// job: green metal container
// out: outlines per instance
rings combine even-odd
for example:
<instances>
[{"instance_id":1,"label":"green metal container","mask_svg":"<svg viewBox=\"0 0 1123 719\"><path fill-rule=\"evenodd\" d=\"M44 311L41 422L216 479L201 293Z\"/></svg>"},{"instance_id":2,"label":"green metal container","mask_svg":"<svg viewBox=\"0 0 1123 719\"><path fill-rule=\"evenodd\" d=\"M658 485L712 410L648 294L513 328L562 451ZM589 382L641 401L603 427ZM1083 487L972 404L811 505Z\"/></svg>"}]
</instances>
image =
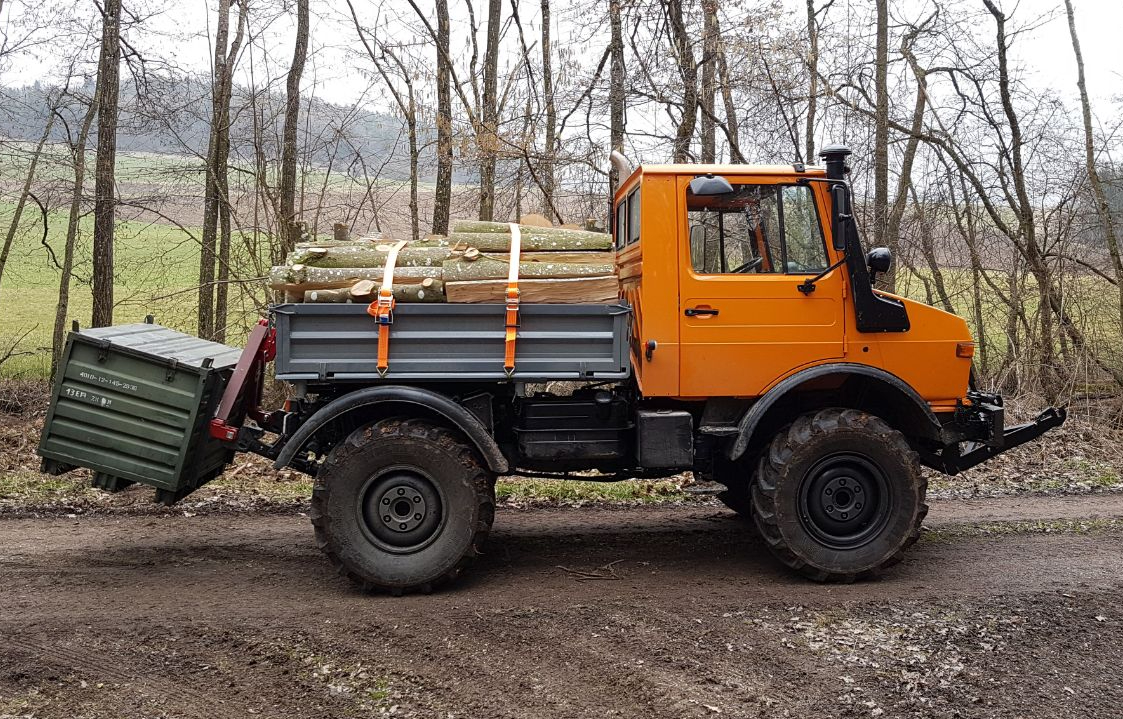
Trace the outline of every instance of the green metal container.
<instances>
[{"instance_id":1,"label":"green metal container","mask_svg":"<svg viewBox=\"0 0 1123 719\"><path fill-rule=\"evenodd\" d=\"M136 482L156 487L156 500L171 504L220 474L233 457L232 450L210 437L207 426L240 354L240 350L146 323L70 332L38 449L45 473L60 474L82 466L94 471L94 485L114 492Z\"/></svg>"}]
</instances>

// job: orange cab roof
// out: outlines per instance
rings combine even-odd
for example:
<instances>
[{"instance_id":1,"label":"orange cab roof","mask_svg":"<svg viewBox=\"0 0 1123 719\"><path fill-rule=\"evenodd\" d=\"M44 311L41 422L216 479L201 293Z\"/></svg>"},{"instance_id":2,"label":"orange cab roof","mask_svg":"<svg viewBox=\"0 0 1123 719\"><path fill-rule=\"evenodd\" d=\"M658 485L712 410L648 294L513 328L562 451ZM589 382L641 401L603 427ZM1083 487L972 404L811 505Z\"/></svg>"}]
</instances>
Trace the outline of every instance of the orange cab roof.
<instances>
[{"instance_id":1,"label":"orange cab roof","mask_svg":"<svg viewBox=\"0 0 1123 719\"><path fill-rule=\"evenodd\" d=\"M720 174L725 175L762 174L785 175L795 174L794 164L761 165L757 164L656 164L654 165L640 165L632 174L640 173L645 174ZM797 174L816 175L824 175L826 170L822 166L806 165L804 172Z\"/></svg>"}]
</instances>

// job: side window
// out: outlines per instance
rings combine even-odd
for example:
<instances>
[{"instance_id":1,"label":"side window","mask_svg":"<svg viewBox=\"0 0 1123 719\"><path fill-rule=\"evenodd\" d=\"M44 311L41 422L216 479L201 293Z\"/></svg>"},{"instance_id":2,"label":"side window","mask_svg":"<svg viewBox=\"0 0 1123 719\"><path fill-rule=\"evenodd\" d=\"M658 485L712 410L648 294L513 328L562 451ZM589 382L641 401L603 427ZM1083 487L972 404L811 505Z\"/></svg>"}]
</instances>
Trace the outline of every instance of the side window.
<instances>
[{"instance_id":1,"label":"side window","mask_svg":"<svg viewBox=\"0 0 1123 719\"><path fill-rule=\"evenodd\" d=\"M627 244L632 244L638 241L640 237L640 198L639 189L637 188L630 193L628 197L628 237Z\"/></svg>"},{"instance_id":2,"label":"side window","mask_svg":"<svg viewBox=\"0 0 1123 719\"><path fill-rule=\"evenodd\" d=\"M627 201L623 200L616 206L615 215L615 245L617 250L622 249L626 242L627 229L626 228L626 209Z\"/></svg>"},{"instance_id":3,"label":"side window","mask_svg":"<svg viewBox=\"0 0 1123 719\"><path fill-rule=\"evenodd\" d=\"M814 204L814 197L809 188L801 186L757 185L736 185L735 193L718 196L695 197L688 190L687 201L691 263L695 272L703 274L816 273L827 266L826 251Z\"/></svg>"},{"instance_id":4,"label":"side window","mask_svg":"<svg viewBox=\"0 0 1123 719\"><path fill-rule=\"evenodd\" d=\"M787 247L787 260L790 272L818 273L827 268L829 264L822 230L817 214L814 197L811 188L807 186L783 186L782 191L782 198L784 222L784 234Z\"/></svg>"}]
</instances>

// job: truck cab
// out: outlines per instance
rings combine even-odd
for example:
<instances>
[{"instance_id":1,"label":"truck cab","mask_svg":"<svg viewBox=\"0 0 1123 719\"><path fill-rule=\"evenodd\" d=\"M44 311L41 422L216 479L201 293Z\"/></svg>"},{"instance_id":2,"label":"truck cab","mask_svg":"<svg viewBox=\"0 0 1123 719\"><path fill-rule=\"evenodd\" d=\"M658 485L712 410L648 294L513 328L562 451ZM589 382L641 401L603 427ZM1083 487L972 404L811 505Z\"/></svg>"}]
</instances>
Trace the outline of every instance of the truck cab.
<instances>
[{"instance_id":1,"label":"truck cab","mask_svg":"<svg viewBox=\"0 0 1123 719\"><path fill-rule=\"evenodd\" d=\"M632 361L637 383L644 396L700 401L716 397L758 398L787 378L809 368L830 363L851 363L887 371L917 391L934 413L950 412L966 397L973 353L972 337L963 318L884 292L874 296L895 304L907 321L863 333L858 327L853 281L869 281L849 274L843 242L835 242L831 191L825 169L805 166L703 165L641 165L621 185L615 196L614 235L623 296L633 308Z\"/></svg>"}]
</instances>

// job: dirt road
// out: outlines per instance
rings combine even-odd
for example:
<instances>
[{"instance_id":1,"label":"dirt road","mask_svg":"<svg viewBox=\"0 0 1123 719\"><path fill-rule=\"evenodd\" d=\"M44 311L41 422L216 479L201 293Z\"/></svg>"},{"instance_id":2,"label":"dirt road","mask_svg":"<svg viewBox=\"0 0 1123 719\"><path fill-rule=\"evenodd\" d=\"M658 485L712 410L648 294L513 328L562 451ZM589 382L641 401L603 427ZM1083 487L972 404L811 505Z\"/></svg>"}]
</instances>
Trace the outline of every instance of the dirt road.
<instances>
[{"instance_id":1,"label":"dirt road","mask_svg":"<svg viewBox=\"0 0 1123 719\"><path fill-rule=\"evenodd\" d=\"M127 516L1 520L0 529L0 717L342 717L374 715L483 718L664 717L1102 717L1123 716L1123 530L1123 495L934 503L928 532L906 561L882 581L844 586L813 585L782 572L734 515L713 506L500 510L486 556L453 591L399 599L361 595L329 571L303 517L259 514L180 517Z\"/></svg>"}]
</instances>

